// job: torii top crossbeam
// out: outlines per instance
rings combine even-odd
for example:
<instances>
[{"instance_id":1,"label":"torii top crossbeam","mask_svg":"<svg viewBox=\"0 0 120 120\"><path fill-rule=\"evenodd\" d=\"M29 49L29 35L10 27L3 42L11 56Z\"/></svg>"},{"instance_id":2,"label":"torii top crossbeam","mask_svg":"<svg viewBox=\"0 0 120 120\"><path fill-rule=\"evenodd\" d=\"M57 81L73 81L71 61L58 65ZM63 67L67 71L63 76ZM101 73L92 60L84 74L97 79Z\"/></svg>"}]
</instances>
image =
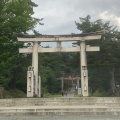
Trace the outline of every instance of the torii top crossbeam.
<instances>
[{"instance_id":1,"label":"torii top crossbeam","mask_svg":"<svg viewBox=\"0 0 120 120\"><path fill-rule=\"evenodd\" d=\"M93 40L100 39L101 37L101 33L93 32L91 33L76 34L71 34L57 35L33 35L21 34L15 33L14 35L18 37L18 41L29 42L34 42L32 41L36 42L34 41L41 42L55 42L62 41L60 42L65 41L81 41L86 40L84 41L89 40Z\"/></svg>"}]
</instances>

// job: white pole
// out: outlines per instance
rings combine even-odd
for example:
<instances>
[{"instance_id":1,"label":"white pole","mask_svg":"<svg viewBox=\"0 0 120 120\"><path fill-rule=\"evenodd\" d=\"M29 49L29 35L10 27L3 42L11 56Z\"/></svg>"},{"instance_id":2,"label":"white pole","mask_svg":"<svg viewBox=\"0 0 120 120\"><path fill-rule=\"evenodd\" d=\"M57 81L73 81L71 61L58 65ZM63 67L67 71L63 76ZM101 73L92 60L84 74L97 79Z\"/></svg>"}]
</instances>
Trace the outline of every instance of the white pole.
<instances>
[{"instance_id":1,"label":"white pole","mask_svg":"<svg viewBox=\"0 0 120 120\"><path fill-rule=\"evenodd\" d=\"M38 97L41 97L41 77L39 75L39 84L38 88L39 90Z\"/></svg>"},{"instance_id":2,"label":"white pole","mask_svg":"<svg viewBox=\"0 0 120 120\"><path fill-rule=\"evenodd\" d=\"M38 80L38 42L33 42L33 47L32 60L32 65L34 70L35 80L35 87L34 85L35 91L35 95L37 95L38 91L37 93L38 87L37 88L38 84L37 86Z\"/></svg>"},{"instance_id":3,"label":"white pole","mask_svg":"<svg viewBox=\"0 0 120 120\"><path fill-rule=\"evenodd\" d=\"M79 82L79 78L77 78L77 89L80 87Z\"/></svg>"},{"instance_id":4,"label":"white pole","mask_svg":"<svg viewBox=\"0 0 120 120\"><path fill-rule=\"evenodd\" d=\"M64 81L62 76L61 81L61 88L63 92L64 89Z\"/></svg>"},{"instance_id":5,"label":"white pole","mask_svg":"<svg viewBox=\"0 0 120 120\"><path fill-rule=\"evenodd\" d=\"M82 92L82 96L88 96L88 77L87 64L86 51L86 46L85 41L81 41L80 43L81 51L81 55L80 53L81 59L81 86Z\"/></svg>"}]
</instances>

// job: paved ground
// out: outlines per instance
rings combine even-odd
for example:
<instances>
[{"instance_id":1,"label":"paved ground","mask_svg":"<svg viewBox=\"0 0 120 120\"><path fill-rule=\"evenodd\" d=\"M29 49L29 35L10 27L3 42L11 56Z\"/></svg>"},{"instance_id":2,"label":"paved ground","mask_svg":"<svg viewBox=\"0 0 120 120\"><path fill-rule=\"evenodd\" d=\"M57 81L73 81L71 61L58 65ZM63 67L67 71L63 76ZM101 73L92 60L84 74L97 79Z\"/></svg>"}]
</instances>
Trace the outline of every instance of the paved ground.
<instances>
[{"instance_id":1,"label":"paved ground","mask_svg":"<svg viewBox=\"0 0 120 120\"><path fill-rule=\"evenodd\" d=\"M75 85L73 83L71 90L69 91L67 91L67 95L65 94L64 93L64 97L74 97L75 91Z\"/></svg>"},{"instance_id":2,"label":"paved ground","mask_svg":"<svg viewBox=\"0 0 120 120\"><path fill-rule=\"evenodd\" d=\"M110 116L106 115L64 115L58 116L60 115L56 116L58 115L53 116L55 115L38 116L31 116L33 115L25 116L15 116L11 115L13 116L0 116L0 120L120 120L120 115L115 116L109 115Z\"/></svg>"}]
</instances>

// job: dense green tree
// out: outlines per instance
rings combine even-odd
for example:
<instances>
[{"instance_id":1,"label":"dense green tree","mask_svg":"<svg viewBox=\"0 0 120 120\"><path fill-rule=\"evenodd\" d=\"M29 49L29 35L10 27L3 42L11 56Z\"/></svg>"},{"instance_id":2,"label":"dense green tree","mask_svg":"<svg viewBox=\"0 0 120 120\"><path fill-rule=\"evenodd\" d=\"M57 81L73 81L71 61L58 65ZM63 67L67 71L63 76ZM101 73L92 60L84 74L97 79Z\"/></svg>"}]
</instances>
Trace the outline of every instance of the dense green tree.
<instances>
[{"instance_id":1,"label":"dense green tree","mask_svg":"<svg viewBox=\"0 0 120 120\"><path fill-rule=\"evenodd\" d=\"M29 55L23 55L19 54L18 50L20 46L23 46L23 44L18 42L16 38L16 37L13 36L13 32L17 32L19 33L23 32L25 33L29 30L30 30L34 29L35 25L43 19L40 19L34 18L30 15L34 14L31 11L31 7L35 6L31 1L31 4L28 4L28 0L1 0L0 3L0 84L7 88L15 89L16 87L17 82L22 83L21 81L25 80L25 77L23 76L26 76L23 71L27 71L26 65L27 67L29 63L29 60L27 59ZM25 67L22 67L23 66Z\"/></svg>"},{"instance_id":2,"label":"dense green tree","mask_svg":"<svg viewBox=\"0 0 120 120\"><path fill-rule=\"evenodd\" d=\"M73 58L74 60L73 55L75 54L71 53L45 53L43 54L39 54L39 72L41 76L42 82L42 90L45 91L49 92L50 93L56 93L61 91L61 82L59 78L63 76L61 75L68 73L72 74L76 72L73 66L75 66L71 63L73 63Z\"/></svg>"},{"instance_id":3,"label":"dense green tree","mask_svg":"<svg viewBox=\"0 0 120 120\"><path fill-rule=\"evenodd\" d=\"M41 76L42 82L42 90L44 90L51 93L55 93L60 91L61 87L60 81L58 79L63 72L65 68L64 67L65 62L64 64L62 60L62 55L59 53L43 53L45 54L40 54L39 57L39 72Z\"/></svg>"},{"instance_id":4,"label":"dense green tree","mask_svg":"<svg viewBox=\"0 0 120 120\"><path fill-rule=\"evenodd\" d=\"M88 44L93 45L99 45L101 50L100 51L99 53L88 53L88 66L90 66L93 68L97 67L96 68L95 71L100 71L95 74L91 74L90 79L90 88L91 86L93 90L94 88L94 91L98 89L109 89L110 87L110 91L113 92L115 91L115 85L117 81L115 79L115 69L116 71L119 66L120 62L120 54L119 56L120 48L119 49L120 41L120 35L115 26L110 25L110 22L108 21L106 22L100 19L93 22L92 23L91 18L88 14L88 16L84 18L80 18L80 22L75 22L78 30L79 30L83 33L97 32L98 34L101 30L102 33L103 31L106 32L102 35L102 39L100 41L96 41L88 42ZM93 73L93 72L92 68L89 73ZM101 74L98 74L99 73Z\"/></svg>"}]
</instances>

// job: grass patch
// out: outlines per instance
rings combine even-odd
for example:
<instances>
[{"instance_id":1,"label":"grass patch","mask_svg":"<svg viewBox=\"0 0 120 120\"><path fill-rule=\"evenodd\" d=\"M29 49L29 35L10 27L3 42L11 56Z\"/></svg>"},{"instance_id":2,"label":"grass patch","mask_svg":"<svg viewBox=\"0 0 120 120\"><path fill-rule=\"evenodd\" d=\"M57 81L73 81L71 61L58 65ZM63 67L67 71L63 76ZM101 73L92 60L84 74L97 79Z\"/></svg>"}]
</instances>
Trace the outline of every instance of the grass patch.
<instances>
[{"instance_id":1,"label":"grass patch","mask_svg":"<svg viewBox=\"0 0 120 120\"><path fill-rule=\"evenodd\" d=\"M108 93L104 91L97 91L99 90L95 91L92 95L91 93L91 97L107 97L108 95Z\"/></svg>"},{"instance_id":2,"label":"grass patch","mask_svg":"<svg viewBox=\"0 0 120 120\"><path fill-rule=\"evenodd\" d=\"M46 93L42 96L45 98L46 98L50 97L48 98L53 97L59 97L63 96L59 93L53 94L49 93Z\"/></svg>"},{"instance_id":3,"label":"grass patch","mask_svg":"<svg viewBox=\"0 0 120 120\"><path fill-rule=\"evenodd\" d=\"M17 89L13 90L11 90L7 91L9 90L4 90L4 98L26 98L26 94L23 92Z\"/></svg>"}]
</instances>

